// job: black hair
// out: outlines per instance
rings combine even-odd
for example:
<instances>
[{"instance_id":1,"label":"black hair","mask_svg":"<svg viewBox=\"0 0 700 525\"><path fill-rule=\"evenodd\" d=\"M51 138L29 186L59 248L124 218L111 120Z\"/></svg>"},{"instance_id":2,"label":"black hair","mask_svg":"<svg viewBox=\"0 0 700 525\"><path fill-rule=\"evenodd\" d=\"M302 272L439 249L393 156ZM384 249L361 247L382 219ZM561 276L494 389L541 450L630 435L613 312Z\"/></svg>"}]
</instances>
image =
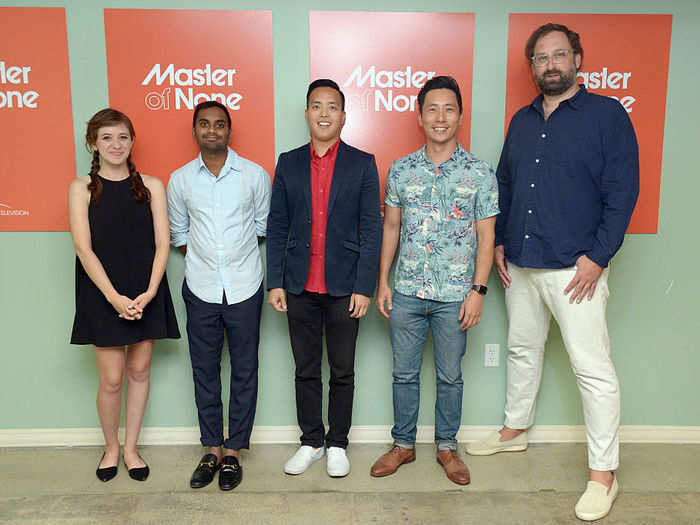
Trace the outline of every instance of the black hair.
<instances>
[{"instance_id":1,"label":"black hair","mask_svg":"<svg viewBox=\"0 0 700 525\"><path fill-rule=\"evenodd\" d=\"M231 118L228 110L226 106L217 101L209 100L200 103L195 107L193 117L193 124L192 122L193 130L196 126L198 112L211 107L215 107L221 109L225 113L229 128L231 128Z\"/></svg>"},{"instance_id":2,"label":"black hair","mask_svg":"<svg viewBox=\"0 0 700 525\"><path fill-rule=\"evenodd\" d=\"M315 89L323 87L327 87L331 88L335 90L340 94L341 100L341 108L344 112L345 106L345 96L336 82L330 79L324 78L320 78L322 79L317 79L310 83L307 91L306 98L306 105L308 109L309 99L311 94Z\"/></svg>"},{"instance_id":3,"label":"black hair","mask_svg":"<svg viewBox=\"0 0 700 525\"><path fill-rule=\"evenodd\" d=\"M457 81L452 76L437 76L428 80L419 91L417 98L419 106L419 111L422 113L425 97L429 91L437 89L447 89L453 91L455 94L457 99L460 115L463 111L463 106L461 94Z\"/></svg>"}]
</instances>

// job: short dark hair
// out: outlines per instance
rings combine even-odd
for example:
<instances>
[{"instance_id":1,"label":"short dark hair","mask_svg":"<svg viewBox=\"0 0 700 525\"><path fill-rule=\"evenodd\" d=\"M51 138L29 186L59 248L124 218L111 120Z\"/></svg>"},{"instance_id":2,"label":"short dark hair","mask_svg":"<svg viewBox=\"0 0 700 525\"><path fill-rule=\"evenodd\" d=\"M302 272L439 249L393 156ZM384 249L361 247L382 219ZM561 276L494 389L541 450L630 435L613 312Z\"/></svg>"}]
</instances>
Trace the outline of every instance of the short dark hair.
<instances>
[{"instance_id":1,"label":"short dark hair","mask_svg":"<svg viewBox=\"0 0 700 525\"><path fill-rule=\"evenodd\" d=\"M228 110L226 106L217 101L209 100L210 101L205 101L198 104L197 105L194 110L193 119L192 123L193 129L196 127L197 117L199 111L212 107L215 107L220 109L225 113L229 128L231 128L231 118Z\"/></svg>"},{"instance_id":2,"label":"short dark hair","mask_svg":"<svg viewBox=\"0 0 700 525\"><path fill-rule=\"evenodd\" d=\"M429 91L437 89L447 89L453 91L455 94L457 99L460 115L463 111L463 106L461 94L459 86L456 80L450 76L436 76L427 81L420 90L417 97L420 113L422 113L423 108L426 95Z\"/></svg>"},{"instance_id":3,"label":"short dark hair","mask_svg":"<svg viewBox=\"0 0 700 525\"><path fill-rule=\"evenodd\" d=\"M552 32L558 31L563 33L567 36L570 45L574 53L580 55L582 63L584 53L580 41L580 35L563 24L548 23L539 27L531 34L526 43L525 50L526 59L530 62L534 53L534 49L538 40L542 37Z\"/></svg>"},{"instance_id":4,"label":"short dark hair","mask_svg":"<svg viewBox=\"0 0 700 525\"><path fill-rule=\"evenodd\" d=\"M335 90L340 94L341 100L341 108L344 112L345 102L345 96L336 82L330 79L324 78L314 80L314 81L309 84L306 96L306 107L308 108L309 101L311 93L316 89L323 87L327 87L331 88Z\"/></svg>"}]
</instances>

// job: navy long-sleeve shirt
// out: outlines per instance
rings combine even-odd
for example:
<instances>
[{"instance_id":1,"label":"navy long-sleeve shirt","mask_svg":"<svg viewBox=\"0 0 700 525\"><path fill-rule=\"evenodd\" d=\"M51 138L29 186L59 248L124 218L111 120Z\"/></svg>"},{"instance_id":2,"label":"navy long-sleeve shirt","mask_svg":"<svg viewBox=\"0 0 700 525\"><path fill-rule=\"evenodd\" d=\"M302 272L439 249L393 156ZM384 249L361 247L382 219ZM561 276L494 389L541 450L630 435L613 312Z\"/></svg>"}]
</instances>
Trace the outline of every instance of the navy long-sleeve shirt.
<instances>
[{"instance_id":1,"label":"navy long-sleeve shirt","mask_svg":"<svg viewBox=\"0 0 700 525\"><path fill-rule=\"evenodd\" d=\"M621 245L639 193L639 166L637 141L632 124L623 106L614 99L587 92L583 85L579 90L573 97L560 103L548 119L544 118L542 95L516 113L511 121L497 170L500 214L496 226L496 245L504 245L506 259L521 267L553 269L571 267L583 254L604 268Z\"/></svg>"}]
</instances>

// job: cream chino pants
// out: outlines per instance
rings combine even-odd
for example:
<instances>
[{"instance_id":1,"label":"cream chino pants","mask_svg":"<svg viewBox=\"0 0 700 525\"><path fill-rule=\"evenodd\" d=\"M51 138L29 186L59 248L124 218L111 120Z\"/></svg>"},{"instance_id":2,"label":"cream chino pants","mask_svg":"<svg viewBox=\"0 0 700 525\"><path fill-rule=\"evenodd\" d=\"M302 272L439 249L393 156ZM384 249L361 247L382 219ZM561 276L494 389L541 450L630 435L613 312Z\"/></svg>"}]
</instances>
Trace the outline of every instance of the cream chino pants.
<instances>
[{"instance_id":1,"label":"cream chino pants","mask_svg":"<svg viewBox=\"0 0 700 525\"><path fill-rule=\"evenodd\" d=\"M615 369L610 357L610 346L605 317L609 289L607 283L609 270L605 268L600 277L592 301L585 297L580 304L569 304L569 297L563 291L574 276L576 267L550 270L521 268L509 262L508 269L512 279L511 284L505 291L506 308L509 321L507 369L507 389L505 413L505 425L514 429L526 429L533 425L535 415L536 397L541 383L545 345L552 315L558 323L582 399L588 447L588 462L591 469L603 471L617 470L619 463L620 389Z\"/></svg>"}]
</instances>

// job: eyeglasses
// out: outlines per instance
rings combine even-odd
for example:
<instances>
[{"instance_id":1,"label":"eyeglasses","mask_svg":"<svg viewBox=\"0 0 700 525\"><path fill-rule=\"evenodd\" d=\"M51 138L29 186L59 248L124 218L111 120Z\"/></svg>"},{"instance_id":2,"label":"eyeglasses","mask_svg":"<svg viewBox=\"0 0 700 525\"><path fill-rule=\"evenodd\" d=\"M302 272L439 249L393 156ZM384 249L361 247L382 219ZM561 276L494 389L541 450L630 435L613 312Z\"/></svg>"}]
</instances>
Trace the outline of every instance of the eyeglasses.
<instances>
[{"instance_id":1,"label":"eyeglasses","mask_svg":"<svg viewBox=\"0 0 700 525\"><path fill-rule=\"evenodd\" d=\"M551 57L551 59L554 64L558 64L563 62L569 54L574 51L570 49L563 49L561 50L556 50L550 55L545 53L534 55L531 58L532 63L536 66L543 66L547 64Z\"/></svg>"}]
</instances>

